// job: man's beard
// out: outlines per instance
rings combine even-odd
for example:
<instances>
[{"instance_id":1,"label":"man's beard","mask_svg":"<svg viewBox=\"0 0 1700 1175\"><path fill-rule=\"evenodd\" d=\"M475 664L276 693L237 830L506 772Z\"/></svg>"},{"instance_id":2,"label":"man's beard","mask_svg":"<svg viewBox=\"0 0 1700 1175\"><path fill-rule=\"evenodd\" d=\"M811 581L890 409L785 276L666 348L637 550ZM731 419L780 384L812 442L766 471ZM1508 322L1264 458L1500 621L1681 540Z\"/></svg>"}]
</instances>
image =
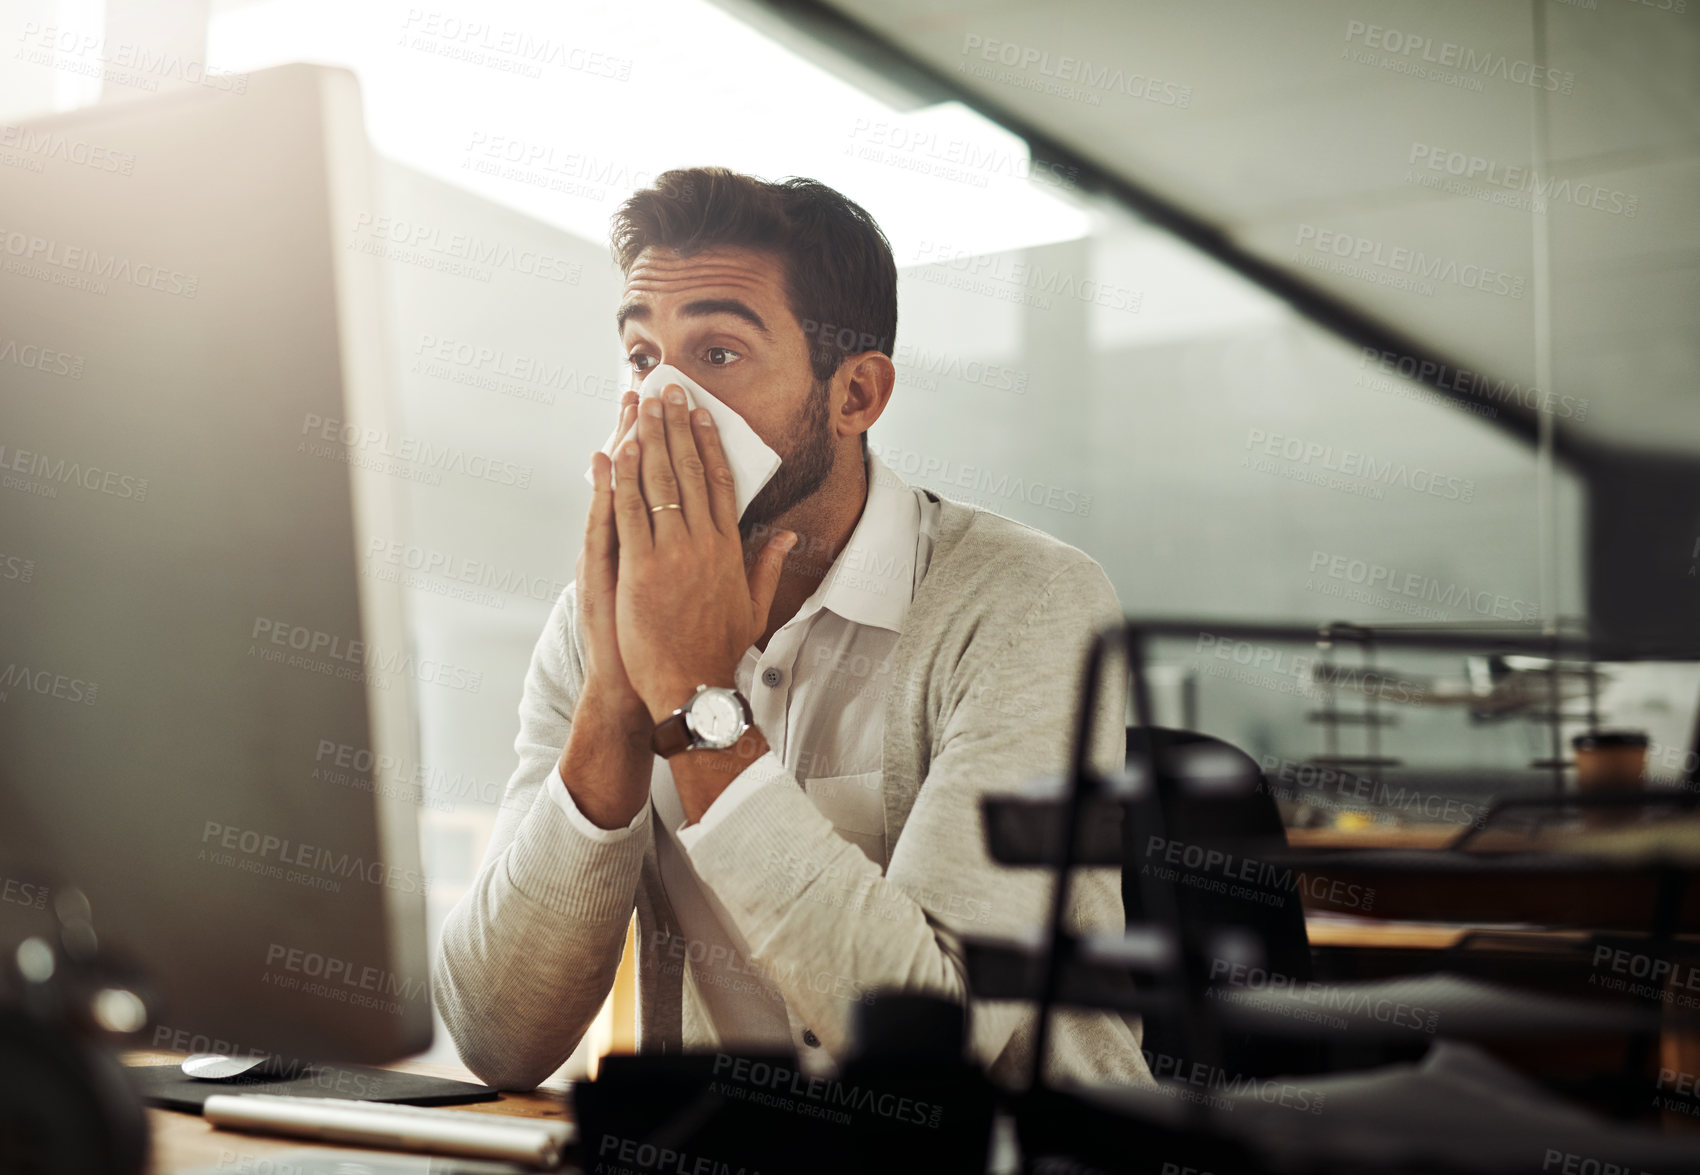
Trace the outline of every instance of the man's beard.
<instances>
[{"instance_id":1,"label":"man's beard","mask_svg":"<svg viewBox=\"0 0 1700 1175\"><path fill-rule=\"evenodd\" d=\"M829 383L818 381L800 409L790 432L795 439L792 451L780 453L782 463L772 478L751 501L739 524L740 534L746 541L754 534L763 533L770 523L816 492L830 473L834 463L833 440L829 414Z\"/></svg>"}]
</instances>

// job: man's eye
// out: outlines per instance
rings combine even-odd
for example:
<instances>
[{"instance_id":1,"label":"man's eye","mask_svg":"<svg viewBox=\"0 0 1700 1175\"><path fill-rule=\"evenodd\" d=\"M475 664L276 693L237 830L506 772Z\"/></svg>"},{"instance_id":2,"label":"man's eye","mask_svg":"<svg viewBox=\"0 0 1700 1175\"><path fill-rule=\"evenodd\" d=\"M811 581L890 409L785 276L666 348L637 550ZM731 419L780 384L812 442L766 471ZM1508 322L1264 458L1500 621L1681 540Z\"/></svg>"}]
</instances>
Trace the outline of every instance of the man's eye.
<instances>
[{"instance_id":1,"label":"man's eye","mask_svg":"<svg viewBox=\"0 0 1700 1175\"><path fill-rule=\"evenodd\" d=\"M738 352L725 347L711 347L705 353L711 366L726 366L737 358L741 357ZM729 356L733 358L722 361L716 358L717 355L722 356Z\"/></svg>"},{"instance_id":2,"label":"man's eye","mask_svg":"<svg viewBox=\"0 0 1700 1175\"><path fill-rule=\"evenodd\" d=\"M628 358L630 365L636 370L640 372L648 371L649 367L645 365L645 360L653 361L653 356L639 352L631 354Z\"/></svg>"}]
</instances>

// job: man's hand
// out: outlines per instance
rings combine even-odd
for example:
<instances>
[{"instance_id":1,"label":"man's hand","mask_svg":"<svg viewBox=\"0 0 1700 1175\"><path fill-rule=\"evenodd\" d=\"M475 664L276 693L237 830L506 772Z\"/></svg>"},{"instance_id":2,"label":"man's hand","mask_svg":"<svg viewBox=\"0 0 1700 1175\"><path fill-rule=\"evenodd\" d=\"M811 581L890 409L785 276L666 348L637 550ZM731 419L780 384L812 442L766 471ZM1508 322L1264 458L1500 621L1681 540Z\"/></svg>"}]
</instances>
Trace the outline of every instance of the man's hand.
<instances>
[{"instance_id":1,"label":"man's hand","mask_svg":"<svg viewBox=\"0 0 1700 1175\"><path fill-rule=\"evenodd\" d=\"M611 460L599 452L592 455L593 492L587 517L585 538L576 565L577 622L585 661L585 692L594 694L614 712L641 713L646 709L628 677L620 655L616 631L616 589L619 545L615 526ZM637 417L638 395L628 390L622 398L617 435L626 431Z\"/></svg>"},{"instance_id":2,"label":"man's hand","mask_svg":"<svg viewBox=\"0 0 1700 1175\"><path fill-rule=\"evenodd\" d=\"M599 452L592 457L593 492L576 573L577 626L585 663L584 684L574 709L571 733L558 763L558 771L580 812L596 826L609 830L627 826L647 802L653 756L648 740L653 725L644 702L632 685L620 657L615 618L618 547L613 511L612 468L608 458ZM637 394L628 392L622 404L619 428L624 429L636 418Z\"/></svg>"},{"instance_id":3,"label":"man's hand","mask_svg":"<svg viewBox=\"0 0 1700 1175\"><path fill-rule=\"evenodd\" d=\"M746 572L739 528L733 475L708 411L687 412L682 390L675 385L640 407L636 442L628 440L616 453L613 510L619 542L614 611L619 655L632 686L657 722L685 703L699 684L733 686L735 670L747 649L763 633L785 556L797 540L793 532L781 532L770 539Z\"/></svg>"}]
</instances>

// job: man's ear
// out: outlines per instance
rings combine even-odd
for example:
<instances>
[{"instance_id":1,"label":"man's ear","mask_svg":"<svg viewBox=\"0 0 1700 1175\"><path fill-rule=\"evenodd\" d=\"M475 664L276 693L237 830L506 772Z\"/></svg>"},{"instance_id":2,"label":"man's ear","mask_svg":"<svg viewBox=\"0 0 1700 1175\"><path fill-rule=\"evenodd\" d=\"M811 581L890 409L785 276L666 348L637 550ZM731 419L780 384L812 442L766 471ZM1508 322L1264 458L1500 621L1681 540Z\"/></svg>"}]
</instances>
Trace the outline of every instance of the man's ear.
<instances>
[{"instance_id":1,"label":"man's ear","mask_svg":"<svg viewBox=\"0 0 1700 1175\"><path fill-rule=\"evenodd\" d=\"M891 358L879 351L868 351L846 357L835 379L843 388L842 397L836 405L834 423L837 436L844 437L866 433L883 413L894 389L896 374Z\"/></svg>"}]
</instances>

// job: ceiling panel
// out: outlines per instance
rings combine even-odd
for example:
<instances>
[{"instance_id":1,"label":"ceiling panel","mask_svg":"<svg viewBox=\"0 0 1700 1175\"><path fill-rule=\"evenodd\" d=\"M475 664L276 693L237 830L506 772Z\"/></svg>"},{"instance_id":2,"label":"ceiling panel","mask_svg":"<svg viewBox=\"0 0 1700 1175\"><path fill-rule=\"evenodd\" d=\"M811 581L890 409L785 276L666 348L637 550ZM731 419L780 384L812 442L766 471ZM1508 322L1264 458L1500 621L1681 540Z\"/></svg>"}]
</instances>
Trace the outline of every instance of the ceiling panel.
<instances>
[{"instance_id":1,"label":"ceiling panel","mask_svg":"<svg viewBox=\"0 0 1700 1175\"><path fill-rule=\"evenodd\" d=\"M1700 452L1700 4L1678 12L1635 0L1440 0L1048 0L1042 3L830 0L831 7L994 106L1047 134L1107 172L1179 205L1257 256L1353 303L1375 318L1475 368L1527 384L1535 377L1538 233L1549 242L1553 393L1588 399L1599 408L1579 426L1592 440ZM1550 190L1538 214L1530 167L1543 126Z\"/></svg>"}]
</instances>

